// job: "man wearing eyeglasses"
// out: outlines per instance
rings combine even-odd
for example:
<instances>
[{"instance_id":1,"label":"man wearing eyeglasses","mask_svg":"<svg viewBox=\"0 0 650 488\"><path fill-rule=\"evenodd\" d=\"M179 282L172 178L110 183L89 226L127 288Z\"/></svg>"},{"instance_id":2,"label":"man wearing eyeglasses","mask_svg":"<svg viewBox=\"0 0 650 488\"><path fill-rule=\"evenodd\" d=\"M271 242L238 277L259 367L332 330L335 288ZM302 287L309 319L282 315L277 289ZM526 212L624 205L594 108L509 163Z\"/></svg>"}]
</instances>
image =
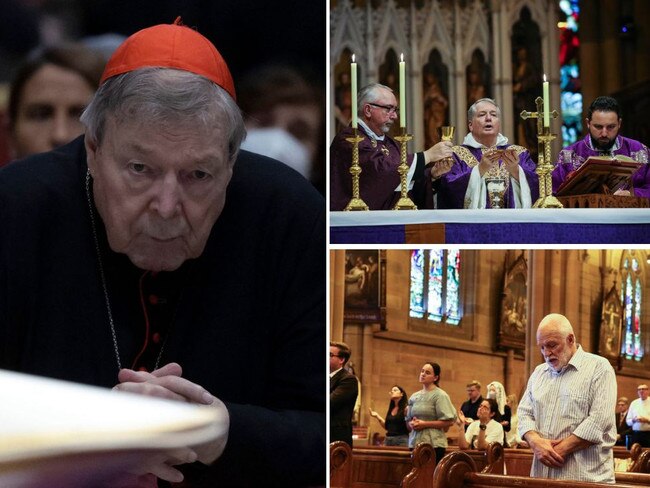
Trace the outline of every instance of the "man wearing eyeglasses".
<instances>
[{"instance_id":1,"label":"man wearing eyeglasses","mask_svg":"<svg viewBox=\"0 0 650 488\"><path fill-rule=\"evenodd\" d=\"M359 182L360 196L371 210L382 210L392 208L400 196L400 176L397 169L401 162L400 145L387 134L400 115L395 95L389 87L375 83L362 88L358 95L358 133L365 138L359 143L359 163L361 170ZM349 170L352 163L352 144L346 140L354 135L354 129L348 126L334 138L330 148L330 210L343 210L352 198L352 177ZM440 142L425 151L407 155L407 162L409 169L407 180L411 198L418 207L430 207L425 196L431 184L431 173L436 171L435 163L451 156L451 142Z\"/></svg>"},{"instance_id":2,"label":"man wearing eyeglasses","mask_svg":"<svg viewBox=\"0 0 650 488\"><path fill-rule=\"evenodd\" d=\"M626 419L627 423L632 429L632 443L638 443L645 447L650 447L650 408L649 389L647 384L641 384L636 388L639 398L634 400L629 407Z\"/></svg>"},{"instance_id":3,"label":"man wearing eyeglasses","mask_svg":"<svg viewBox=\"0 0 650 488\"><path fill-rule=\"evenodd\" d=\"M347 344L340 342L330 342L330 443L336 441L344 441L352 447L352 417L358 393L358 379L344 368L351 355L351 350Z\"/></svg>"}]
</instances>

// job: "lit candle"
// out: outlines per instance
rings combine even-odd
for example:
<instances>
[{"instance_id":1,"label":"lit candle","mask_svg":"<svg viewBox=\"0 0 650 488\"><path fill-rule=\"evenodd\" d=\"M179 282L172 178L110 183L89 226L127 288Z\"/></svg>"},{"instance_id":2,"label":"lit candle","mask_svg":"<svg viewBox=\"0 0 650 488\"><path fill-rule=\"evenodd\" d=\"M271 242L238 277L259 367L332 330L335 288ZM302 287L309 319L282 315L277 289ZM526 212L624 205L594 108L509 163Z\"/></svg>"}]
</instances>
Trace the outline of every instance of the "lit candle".
<instances>
[{"instance_id":1,"label":"lit candle","mask_svg":"<svg viewBox=\"0 0 650 488\"><path fill-rule=\"evenodd\" d=\"M546 79L546 75L544 73L543 80L543 108L544 114L543 123L544 127L549 127L550 123L549 102L549 83Z\"/></svg>"},{"instance_id":2,"label":"lit candle","mask_svg":"<svg viewBox=\"0 0 650 488\"><path fill-rule=\"evenodd\" d=\"M351 106L352 122L352 126L355 130L358 126L357 100L357 64L355 61L355 56L356 55L352 54L351 71Z\"/></svg>"},{"instance_id":3,"label":"lit candle","mask_svg":"<svg viewBox=\"0 0 650 488\"><path fill-rule=\"evenodd\" d=\"M400 102L399 106L400 110L400 127L406 127L405 117L406 113L405 90L405 65L403 53L401 55L401 60L399 64L399 90Z\"/></svg>"}]
</instances>

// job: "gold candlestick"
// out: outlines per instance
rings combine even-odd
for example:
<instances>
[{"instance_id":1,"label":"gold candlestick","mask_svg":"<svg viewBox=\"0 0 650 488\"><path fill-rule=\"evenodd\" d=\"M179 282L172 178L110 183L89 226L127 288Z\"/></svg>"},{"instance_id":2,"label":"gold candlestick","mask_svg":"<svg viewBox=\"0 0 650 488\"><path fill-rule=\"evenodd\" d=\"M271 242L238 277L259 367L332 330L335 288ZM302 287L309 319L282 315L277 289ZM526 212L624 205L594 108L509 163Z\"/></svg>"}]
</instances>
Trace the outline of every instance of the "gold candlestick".
<instances>
[{"instance_id":1,"label":"gold candlestick","mask_svg":"<svg viewBox=\"0 0 650 488\"><path fill-rule=\"evenodd\" d=\"M358 129L354 128L354 136L345 139L353 145L352 155L352 164L349 171L352 176L352 198L343 211L352 211L363 210L368 211L369 209L368 205L360 198L359 181L359 176L362 170L359 164L359 144L365 137L358 135Z\"/></svg>"},{"instance_id":2,"label":"gold candlestick","mask_svg":"<svg viewBox=\"0 0 650 488\"><path fill-rule=\"evenodd\" d=\"M407 164L407 142L412 139L412 136L406 133L406 128L402 127L402 132L400 136L396 136L394 139L400 143L400 152L401 162L398 168L398 172L400 176L401 194L400 198L392 210L417 210L417 206L413 202L408 195L407 175L410 167Z\"/></svg>"},{"instance_id":3,"label":"gold candlestick","mask_svg":"<svg viewBox=\"0 0 650 488\"><path fill-rule=\"evenodd\" d=\"M551 142L557 137L550 132L550 128L543 126L544 111L543 110L543 101L542 97L537 97L535 101L537 108L537 112L522 111L520 115L522 119L537 118L538 146L538 161L536 171L539 178L539 199L533 204L533 208L563 208L563 206L557 198L552 195L552 172L553 168L551 150ZM554 110L548 115L553 118L559 117L558 111Z\"/></svg>"}]
</instances>

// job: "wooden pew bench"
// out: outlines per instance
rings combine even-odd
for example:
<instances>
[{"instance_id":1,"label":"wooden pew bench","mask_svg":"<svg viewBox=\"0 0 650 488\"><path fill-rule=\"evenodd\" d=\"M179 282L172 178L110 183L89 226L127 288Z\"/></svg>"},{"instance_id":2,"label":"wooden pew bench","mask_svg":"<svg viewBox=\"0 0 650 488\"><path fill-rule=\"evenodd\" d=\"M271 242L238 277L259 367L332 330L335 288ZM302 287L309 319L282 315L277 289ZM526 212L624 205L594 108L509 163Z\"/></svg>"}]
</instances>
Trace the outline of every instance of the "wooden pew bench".
<instances>
[{"instance_id":1,"label":"wooden pew bench","mask_svg":"<svg viewBox=\"0 0 650 488\"><path fill-rule=\"evenodd\" d=\"M612 484L583 482L572 480L559 480L539 479L522 476L479 473L475 462L466 452L456 451L445 456L437 466L433 480L433 488L489 488L493 487L510 488L612 488ZM639 484L620 483L617 481L615 488L638 488ZM629 476L633 476L633 473L624 473Z\"/></svg>"},{"instance_id":2,"label":"wooden pew bench","mask_svg":"<svg viewBox=\"0 0 650 488\"><path fill-rule=\"evenodd\" d=\"M496 460L494 469L487 469L483 468L483 473L501 474L505 474L514 476L529 477L533 459L533 452L529 449L508 449L503 449L503 464ZM640 485L650 487L650 474L637 471L639 472L615 472L616 484L623 483ZM634 467L640 469L644 465L644 460L647 455L639 449L630 453L630 456L637 457ZM499 465L504 466L506 470L499 470ZM477 470L481 470L481 465L477 463Z\"/></svg>"},{"instance_id":3,"label":"wooden pew bench","mask_svg":"<svg viewBox=\"0 0 650 488\"><path fill-rule=\"evenodd\" d=\"M436 461L435 452L429 444L420 444L411 452L409 448L373 446L356 447L352 450L346 443L337 442L330 444L330 487L338 488L431 488L432 479Z\"/></svg>"}]
</instances>

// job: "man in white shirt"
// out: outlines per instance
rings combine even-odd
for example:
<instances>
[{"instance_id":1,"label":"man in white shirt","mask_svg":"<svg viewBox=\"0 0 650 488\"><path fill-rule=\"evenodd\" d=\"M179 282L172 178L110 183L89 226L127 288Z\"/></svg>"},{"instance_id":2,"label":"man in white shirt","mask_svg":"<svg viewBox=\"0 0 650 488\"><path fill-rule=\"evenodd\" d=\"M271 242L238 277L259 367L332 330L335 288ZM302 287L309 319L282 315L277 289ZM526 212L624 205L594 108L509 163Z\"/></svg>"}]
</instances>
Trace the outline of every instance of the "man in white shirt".
<instances>
[{"instance_id":1,"label":"man in white shirt","mask_svg":"<svg viewBox=\"0 0 650 488\"><path fill-rule=\"evenodd\" d=\"M650 447L650 407L649 390L647 384L640 384L637 388L639 398L634 400L630 405L626 419L627 423L632 429L632 442L641 444L644 447Z\"/></svg>"},{"instance_id":2,"label":"man in white shirt","mask_svg":"<svg viewBox=\"0 0 650 488\"><path fill-rule=\"evenodd\" d=\"M537 330L537 343L546 362L537 366L529 379L525 393L518 407L519 435L528 442L534 454L531 477L614 483L613 446L616 440L615 410L617 385L614 371L608 360L585 351L577 344L573 329L567 318L559 314L550 314L543 318Z\"/></svg>"}]
</instances>

